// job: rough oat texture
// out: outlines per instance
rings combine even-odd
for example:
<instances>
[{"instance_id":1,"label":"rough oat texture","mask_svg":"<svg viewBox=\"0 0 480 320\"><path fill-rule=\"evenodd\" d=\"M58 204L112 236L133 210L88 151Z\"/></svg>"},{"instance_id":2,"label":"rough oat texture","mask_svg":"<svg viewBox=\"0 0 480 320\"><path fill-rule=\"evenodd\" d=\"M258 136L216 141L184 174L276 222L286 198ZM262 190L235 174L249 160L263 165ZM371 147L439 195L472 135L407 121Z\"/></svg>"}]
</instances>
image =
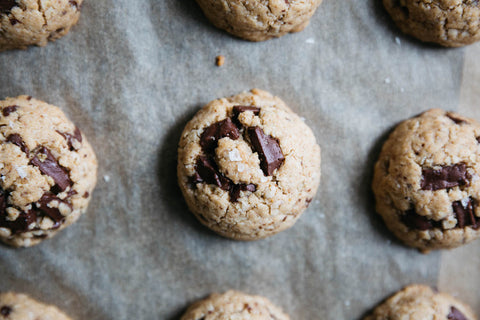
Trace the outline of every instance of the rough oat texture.
<instances>
[{"instance_id":1,"label":"rough oat texture","mask_svg":"<svg viewBox=\"0 0 480 320\"><path fill-rule=\"evenodd\" d=\"M302 31L308 24L310 19L319 5L321 4L322 0L196 0L207 17L215 26L241 38L252 41L263 41L271 38L283 36L288 33Z\"/></svg>"},{"instance_id":2,"label":"rough oat texture","mask_svg":"<svg viewBox=\"0 0 480 320\"><path fill-rule=\"evenodd\" d=\"M466 305L449 295L444 293L440 293L427 286L414 284L409 286L398 292L380 305L368 316L363 320L382 320L386 319L393 320L424 320L428 319L437 320L477 320L471 309Z\"/></svg>"},{"instance_id":3,"label":"rough oat texture","mask_svg":"<svg viewBox=\"0 0 480 320\"><path fill-rule=\"evenodd\" d=\"M203 224L223 236L239 240L253 240L269 236L291 227L309 205L317 190L320 178L320 149L310 128L279 99L264 91L256 89L228 98L212 101L200 110L184 129L179 145L178 156L178 181L189 208Z\"/></svg>"},{"instance_id":4,"label":"rough oat texture","mask_svg":"<svg viewBox=\"0 0 480 320\"><path fill-rule=\"evenodd\" d=\"M385 221L388 228L399 238L407 244L426 252L432 249L453 248L480 237L480 181L479 177L480 167L480 124L474 120L463 117L457 114L437 109L432 109L414 118L405 121L396 128L385 143L374 171L373 188L376 198L376 209Z\"/></svg>"},{"instance_id":5,"label":"rough oat texture","mask_svg":"<svg viewBox=\"0 0 480 320\"><path fill-rule=\"evenodd\" d=\"M267 299L263 297L249 295L236 291L229 291L223 294L213 294L206 299L197 302L188 308L181 320L290 320L289 316Z\"/></svg>"},{"instance_id":6,"label":"rough oat texture","mask_svg":"<svg viewBox=\"0 0 480 320\"><path fill-rule=\"evenodd\" d=\"M478 0L383 0L385 7L399 28L405 33L413 36L425 42L432 42L449 47L458 47L473 43L480 39L480 6Z\"/></svg>"},{"instance_id":7,"label":"rough oat texture","mask_svg":"<svg viewBox=\"0 0 480 320\"><path fill-rule=\"evenodd\" d=\"M96 182L97 161L91 146L80 131L65 115L59 108L25 95L0 101L0 239L9 245L29 247L40 242L75 222L86 209Z\"/></svg>"},{"instance_id":8,"label":"rough oat texture","mask_svg":"<svg viewBox=\"0 0 480 320\"><path fill-rule=\"evenodd\" d=\"M0 294L0 320L72 320L56 307L43 304L38 302L24 294L10 293Z\"/></svg>"},{"instance_id":9,"label":"rough oat texture","mask_svg":"<svg viewBox=\"0 0 480 320\"><path fill-rule=\"evenodd\" d=\"M12 49L24 49L31 45L44 46L50 41L53 41L67 34L72 26L76 24L80 15L80 10L83 0L0 0L0 51Z\"/></svg>"}]
</instances>

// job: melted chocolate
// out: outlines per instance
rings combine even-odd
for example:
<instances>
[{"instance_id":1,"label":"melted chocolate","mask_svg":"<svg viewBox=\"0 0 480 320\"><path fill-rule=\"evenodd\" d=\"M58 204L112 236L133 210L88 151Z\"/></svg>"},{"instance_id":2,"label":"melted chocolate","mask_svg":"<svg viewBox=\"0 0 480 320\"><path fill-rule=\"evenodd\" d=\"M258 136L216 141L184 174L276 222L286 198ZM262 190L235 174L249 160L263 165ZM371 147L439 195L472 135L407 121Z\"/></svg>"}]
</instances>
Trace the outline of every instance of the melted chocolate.
<instances>
[{"instance_id":1,"label":"melted chocolate","mask_svg":"<svg viewBox=\"0 0 480 320\"><path fill-rule=\"evenodd\" d=\"M422 190L432 190L432 191L451 188L457 186L461 186L468 185L469 181L471 177L467 171L467 167L466 164L461 163L450 166L444 166L439 169L427 168L422 168L422 177L421 186Z\"/></svg>"},{"instance_id":2,"label":"melted chocolate","mask_svg":"<svg viewBox=\"0 0 480 320\"><path fill-rule=\"evenodd\" d=\"M67 170L61 166L59 164L56 159L46 147L40 147L33 158L30 163L38 167L42 173L52 177L52 178L60 189L61 191L65 191L67 187L71 186L72 182L69 177ZM45 160L41 161L38 156L41 154L43 159L45 156Z\"/></svg>"},{"instance_id":3,"label":"melted chocolate","mask_svg":"<svg viewBox=\"0 0 480 320\"><path fill-rule=\"evenodd\" d=\"M2 110L2 113L4 117L8 117L11 113L15 112L19 107L17 105L14 105L6 107ZM13 22L12 25L14 24Z\"/></svg>"}]
</instances>

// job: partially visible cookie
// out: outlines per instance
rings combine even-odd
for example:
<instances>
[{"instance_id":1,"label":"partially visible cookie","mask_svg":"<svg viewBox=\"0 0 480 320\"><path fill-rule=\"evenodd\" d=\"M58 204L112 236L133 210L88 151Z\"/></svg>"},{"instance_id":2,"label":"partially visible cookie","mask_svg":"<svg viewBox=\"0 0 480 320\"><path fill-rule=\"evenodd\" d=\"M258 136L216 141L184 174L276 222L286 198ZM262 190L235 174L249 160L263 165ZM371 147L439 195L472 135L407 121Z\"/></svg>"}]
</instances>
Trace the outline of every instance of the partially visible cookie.
<instances>
[{"instance_id":1,"label":"partially visible cookie","mask_svg":"<svg viewBox=\"0 0 480 320\"><path fill-rule=\"evenodd\" d=\"M253 240L269 236L291 227L309 205L317 190L320 178L320 149L310 128L278 98L265 91L256 89L228 98L213 101L202 108L186 126L182 134L178 151L178 181L189 208L203 224L223 236L239 240Z\"/></svg>"},{"instance_id":2,"label":"partially visible cookie","mask_svg":"<svg viewBox=\"0 0 480 320\"><path fill-rule=\"evenodd\" d=\"M289 33L302 31L308 24L311 17L323 0L252 0L248 1L244 0L196 0L209 20L217 27L226 31L238 37L252 41L263 41L272 38L282 36Z\"/></svg>"},{"instance_id":3,"label":"partially visible cookie","mask_svg":"<svg viewBox=\"0 0 480 320\"><path fill-rule=\"evenodd\" d=\"M0 240L14 246L31 246L51 237L61 230L75 222L86 209L96 182L97 161L92 148L82 133L65 115L59 108L25 95L0 101Z\"/></svg>"},{"instance_id":4,"label":"partially visible cookie","mask_svg":"<svg viewBox=\"0 0 480 320\"><path fill-rule=\"evenodd\" d=\"M466 45L480 40L480 6L477 0L383 0L386 9L392 17L397 26L405 33L415 37L425 42L432 42L449 47L457 47Z\"/></svg>"},{"instance_id":5,"label":"partially visible cookie","mask_svg":"<svg viewBox=\"0 0 480 320\"><path fill-rule=\"evenodd\" d=\"M0 0L0 51L12 49L24 49L30 45L45 46L49 41L53 41L67 34L72 26L76 24L80 15L80 10L83 0Z\"/></svg>"},{"instance_id":6,"label":"partially visible cookie","mask_svg":"<svg viewBox=\"0 0 480 320\"><path fill-rule=\"evenodd\" d=\"M248 295L244 293L236 291L227 291L226 293L220 294L213 294L204 300L199 301L189 307L185 314L182 316L181 320L232 320L236 319L241 320L288 320L291 318L266 298L259 296Z\"/></svg>"},{"instance_id":7,"label":"partially visible cookie","mask_svg":"<svg viewBox=\"0 0 480 320\"><path fill-rule=\"evenodd\" d=\"M458 114L437 109L432 109L397 126L384 144L374 171L373 188L376 198L376 210L383 218L388 228L399 238L408 245L427 251L432 249L453 248L469 242L480 237L480 124L472 119L466 118Z\"/></svg>"},{"instance_id":8,"label":"partially visible cookie","mask_svg":"<svg viewBox=\"0 0 480 320\"><path fill-rule=\"evenodd\" d=\"M11 293L0 294L0 320L72 320L57 308L53 306L43 304L23 294Z\"/></svg>"},{"instance_id":9,"label":"partially visible cookie","mask_svg":"<svg viewBox=\"0 0 480 320\"><path fill-rule=\"evenodd\" d=\"M468 306L449 295L444 293L439 293L427 286L414 284L409 286L398 292L381 304L368 316L363 320L402 320L406 319L411 320L424 320L428 319L443 320L476 320L476 317Z\"/></svg>"}]
</instances>

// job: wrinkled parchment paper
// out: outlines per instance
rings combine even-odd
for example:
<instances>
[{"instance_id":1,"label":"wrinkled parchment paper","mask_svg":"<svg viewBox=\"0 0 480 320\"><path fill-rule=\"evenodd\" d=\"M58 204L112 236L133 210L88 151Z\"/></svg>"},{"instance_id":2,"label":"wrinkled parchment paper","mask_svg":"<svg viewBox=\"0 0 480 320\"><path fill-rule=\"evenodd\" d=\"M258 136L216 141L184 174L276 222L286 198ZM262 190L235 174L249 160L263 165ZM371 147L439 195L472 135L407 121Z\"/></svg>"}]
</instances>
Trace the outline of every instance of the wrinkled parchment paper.
<instances>
[{"instance_id":1,"label":"wrinkled parchment paper","mask_svg":"<svg viewBox=\"0 0 480 320\"><path fill-rule=\"evenodd\" d=\"M165 319L176 320L190 303L211 293L232 288L266 296L286 310L295 319L359 319L380 301L403 286L413 282L425 283L457 295L480 313L479 242L448 252L435 252L425 255L397 243L374 212L374 202L370 187L373 164L389 131L400 121L432 107L459 111L468 116L480 119L480 95L477 91L480 75L480 44L461 49L445 49L422 44L403 35L393 26L378 0L325 0L304 32L261 43L242 42L212 27L206 20L193 0L85 0L81 20L68 36L44 48L0 53L0 97L28 94L63 108L85 133L95 149L100 163L99 182L87 214L55 238L33 248L16 250L0 246L0 291L12 290L27 293L42 301L57 305L75 319ZM262 241L244 243L224 239L203 228L188 211L175 181L176 147L183 126L202 105L216 98L231 95L255 87L267 90L282 97L312 128L322 148L322 180L320 189L310 208L292 229ZM215 67L215 56L221 54L227 58L224 67Z\"/></svg>"}]
</instances>

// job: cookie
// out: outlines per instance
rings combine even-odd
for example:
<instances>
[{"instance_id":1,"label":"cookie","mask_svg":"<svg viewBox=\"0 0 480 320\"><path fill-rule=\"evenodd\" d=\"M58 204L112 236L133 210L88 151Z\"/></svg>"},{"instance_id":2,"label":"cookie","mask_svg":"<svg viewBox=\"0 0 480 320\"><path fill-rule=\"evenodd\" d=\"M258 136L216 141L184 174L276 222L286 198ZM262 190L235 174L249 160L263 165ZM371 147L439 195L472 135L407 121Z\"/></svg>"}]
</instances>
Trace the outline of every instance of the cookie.
<instances>
[{"instance_id":1,"label":"cookie","mask_svg":"<svg viewBox=\"0 0 480 320\"><path fill-rule=\"evenodd\" d=\"M444 293L440 293L427 286L414 284L409 286L398 292L374 309L373 313L363 319L366 320L382 320L386 319L393 320L401 320L405 319L414 320L437 319L452 320L477 320L471 309L466 305L449 295Z\"/></svg>"},{"instance_id":2,"label":"cookie","mask_svg":"<svg viewBox=\"0 0 480 320\"><path fill-rule=\"evenodd\" d=\"M480 39L480 6L477 0L383 0L384 6L393 19L397 26L405 33L415 37L425 42L431 42L450 47L458 47L470 44Z\"/></svg>"},{"instance_id":3,"label":"cookie","mask_svg":"<svg viewBox=\"0 0 480 320\"><path fill-rule=\"evenodd\" d=\"M432 109L414 118L405 121L396 127L384 145L374 170L373 189L376 199L376 210L383 218L388 228L400 239L407 244L426 252L432 249L453 248L480 237L480 178L480 124L473 119L469 119L455 113L436 109Z\"/></svg>"},{"instance_id":4,"label":"cookie","mask_svg":"<svg viewBox=\"0 0 480 320\"><path fill-rule=\"evenodd\" d=\"M239 240L253 240L266 237L291 227L308 206L315 194L320 180L320 149L311 130L283 101L267 92L256 89L228 98L213 101L202 108L186 126L182 134L178 151L178 181L189 208L203 224L223 236Z\"/></svg>"},{"instance_id":5,"label":"cookie","mask_svg":"<svg viewBox=\"0 0 480 320\"><path fill-rule=\"evenodd\" d=\"M12 49L24 49L31 45L44 46L50 41L53 41L67 34L72 26L76 24L80 15L80 10L83 0L11 0L0 0L0 51Z\"/></svg>"},{"instance_id":6,"label":"cookie","mask_svg":"<svg viewBox=\"0 0 480 320\"><path fill-rule=\"evenodd\" d=\"M231 320L235 319L248 320L290 320L289 316L267 299L263 297L248 295L244 293L236 291L229 291L223 294L213 294L206 299L197 302L188 308L181 320Z\"/></svg>"},{"instance_id":7,"label":"cookie","mask_svg":"<svg viewBox=\"0 0 480 320\"><path fill-rule=\"evenodd\" d=\"M263 41L271 38L280 37L288 33L298 32L303 30L308 24L310 19L323 0L252 0L248 1L244 0L196 0L209 20L217 27L225 30L235 36L252 41Z\"/></svg>"},{"instance_id":8,"label":"cookie","mask_svg":"<svg viewBox=\"0 0 480 320\"><path fill-rule=\"evenodd\" d=\"M24 294L10 293L0 294L0 320L71 320L71 319L55 307L43 304L38 302Z\"/></svg>"},{"instance_id":9,"label":"cookie","mask_svg":"<svg viewBox=\"0 0 480 320\"><path fill-rule=\"evenodd\" d=\"M26 247L34 245L54 235L61 230L75 222L86 209L96 182L97 161L91 146L81 132L65 115L59 108L25 95L0 101L0 239L6 243L17 247L22 246Z\"/></svg>"}]
</instances>

